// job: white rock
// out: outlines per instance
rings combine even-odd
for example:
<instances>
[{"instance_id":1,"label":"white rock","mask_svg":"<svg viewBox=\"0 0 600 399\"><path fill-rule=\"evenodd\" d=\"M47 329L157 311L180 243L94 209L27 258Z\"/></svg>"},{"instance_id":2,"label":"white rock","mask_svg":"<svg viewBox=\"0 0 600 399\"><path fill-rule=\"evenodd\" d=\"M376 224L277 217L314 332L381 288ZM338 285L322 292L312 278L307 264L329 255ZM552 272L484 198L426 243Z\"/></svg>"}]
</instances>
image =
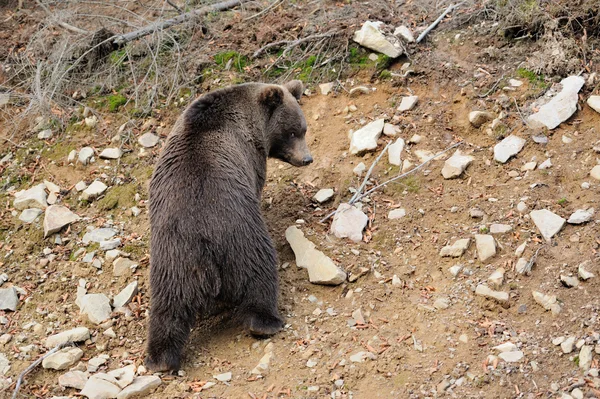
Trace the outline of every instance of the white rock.
<instances>
[{"instance_id":1,"label":"white rock","mask_svg":"<svg viewBox=\"0 0 600 399\"><path fill-rule=\"evenodd\" d=\"M394 125L389 123L385 123L384 126L383 130L383 134L390 137L395 137L399 132L399 131L398 127Z\"/></svg>"},{"instance_id":2,"label":"white rock","mask_svg":"<svg viewBox=\"0 0 600 399\"><path fill-rule=\"evenodd\" d=\"M549 310L555 315L559 314L561 310L560 304L557 301L556 296L552 295L552 296L544 294L540 292L536 291L532 291L532 294L535 301L547 310Z\"/></svg>"},{"instance_id":3,"label":"white rock","mask_svg":"<svg viewBox=\"0 0 600 399\"><path fill-rule=\"evenodd\" d=\"M44 237L47 237L52 234L60 231L64 227L76 221L80 220L80 217L64 206L60 205L52 205L47 208L45 215L43 224L44 230Z\"/></svg>"},{"instance_id":4,"label":"white rock","mask_svg":"<svg viewBox=\"0 0 600 399\"><path fill-rule=\"evenodd\" d=\"M55 334L47 338L44 343L45 347L50 349L55 347L55 346L69 342L80 342L85 341L90 338L90 333L88 328L84 327L78 327L73 329L61 332L62 333Z\"/></svg>"},{"instance_id":5,"label":"white rock","mask_svg":"<svg viewBox=\"0 0 600 399\"><path fill-rule=\"evenodd\" d=\"M327 83L319 84L319 87L322 95L327 95L333 90L335 83L331 82Z\"/></svg>"},{"instance_id":6,"label":"white rock","mask_svg":"<svg viewBox=\"0 0 600 399\"><path fill-rule=\"evenodd\" d=\"M125 287L119 294L114 297L113 302L113 307L116 308L122 307L128 304L138 292L138 282L134 281Z\"/></svg>"},{"instance_id":7,"label":"white rock","mask_svg":"<svg viewBox=\"0 0 600 399\"><path fill-rule=\"evenodd\" d=\"M457 277L460 272L463 268L463 266L461 265L454 265L448 269L451 274L455 277Z\"/></svg>"},{"instance_id":8,"label":"white rock","mask_svg":"<svg viewBox=\"0 0 600 399\"><path fill-rule=\"evenodd\" d=\"M512 231L512 226L503 224L501 224L494 223L490 225L490 233L493 234L504 234L508 233Z\"/></svg>"},{"instance_id":9,"label":"white rock","mask_svg":"<svg viewBox=\"0 0 600 399\"><path fill-rule=\"evenodd\" d=\"M515 256L520 257L521 257L524 252L526 248L527 243L525 240L515 251Z\"/></svg>"},{"instance_id":10,"label":"white rock","mask_svg":"<svg viewBox=\"0 0 600 399\"><path fill-rule=\"evenodd\" d=\"M575 287L579 285L579 282L577 278L572 276L562 275L561 273L560 278L561 282L567 287Z\"/></svg>"},{"instance_id":11,"label":"white rock","mask_svg":"<svg viewBox=\"0 0 600 399\"><path fill-rule=\"evenodd\" d=\"M3 353L0 353L0 375L6 375L10 370L10 362Z\"/></svg>"},{"instance_id":12,"label":"white rock","mask_svg":"<svg viewBox=\"0 0 600 399\"><path fill-rule=\"evenodd\" d=\"M113 275L116 277L126 276L131 274L137 268L138 264L130 259L119 257L113 263Z\"/></svg>"},{"instance_id":13,"label":"white rock","mask_svg":"<svg viewBox=\"0 0 600 399\"><path fill-rule=\"evenodd\" d=\"M117 395L116 399L128 399L144 397L148 394L155 390L161 383L161 379L157 376L141 376L135 378L132 383L124 389ZM204 387L206 387L207 383Z\"/></svg>"},{"instance_id":14,"label":"white rock","mask_svg":"<svg viewBox=\"0 0 600 399\"><path fill-rule=\"evenodd\" d=\"M60 386L64 388L74 388L79 390L83 389L88 379L87 375L83 372L78 370L74 370L66 373L60 376L58 380Z\"/></svg>"},{"instance_id":15,"label":"white rock","mask_svg":"<svg viewBox=\"0 0 600 399\"><path fill-rule=\"evenodd\" d=\"M83 355L83 351L79 348L75 347L68 347L60 350L44 359L42 363L43 368L49 369L60 370L64 370L68 368L80 360Z\"/></svg>"},{"instance_id":16,"label":"white rock","mask_svg":"<svg viewBox=\"0 0 600 399\"><path fill-rule=\"evenodd\" d=\"M572 352L574 348L576 338L574 337L569 337L560 344L563 353L568 354Z\"/></svg>"},{"instance_id":17,"label":"white rock","mask_svg":"<svg viewBox=\"0 0 600 399\"><path fill-rule=\"evenodd\" d=\"M406 214L406 213L405 209L401 208L397 208L399 209L396 209L389 211L388 215L388 219L390 219L390 220L403 218Z\"/></svg>"},{"instance_id":18,"label":"white rock","mask_svg":"<svg viewBox=\"0 0 600 399\"><path fill-rule=\"evenodd\" d=\"M485 262L496 255L496 247L494 238L490 235L484 235L476 234L475 239L478 257L481 262Z\"/></svg>"},{"instance_id":19,"label":"white rock","mask_svg":"<svg viewBox=\"0 0 600 399\"><path fill-rule=\"evenodd\" d=\"M47 206L47 195L45 189L45 185L41 183L27 190L19 192L15 195L15 199L13 204L15 209L20 210L24 210L30 208L34 208L45 209Z\"/></svg>"},{"instance_id":20,"label":"white rock","mask_svg":"<svg viewBox=\"0 0 600 399\"><path fill-rule=\"evenodd\" d=\"M600 113L600 96L598 95L593 95L588 98L587 103L591 108Z\"/></svg>"},{"instance_id":21,"label":"white rock","mask_svg":"<svg viewBox=\"0 0 600 399\"><path fill-rule=\"evenodd\" d=\"M353 206L346 203L343 203L339 205L331 226L331 231L337 238L348 238L355 242L358 242L362 241L362 233L368 222L368 217L360 210Z\"/></svg>"},{"instance_id":22,"label":"white rock","mask_svg":"<svg viewBox=\"0 0 600 399\"><path fill-rule=\"evenodd\" d=\"M350 356L350 361L356 363L361 363L368 359L375 360L377 359L376 355L370 352L362 351L360 351Z\"/></svg>"},{"instance_id":23,"label":"white rock","mask_svg":"<svg viewBox=\"0 0 600 399\"><path fill-rule=\"evenodd\" d=\"M401 154L404 148L405 144L404 140L402 138L398 138L395 143L391 144L388 148L388 157L389 163L393 165L400 166L401 164Z\"/></svg>"},{"instance_id":24,"label":"white rock","mask_svg":"<svg viewBox=\"0 0 600 399\"><path fill-rule=\"evenodd\" d=\"M84 235L82 239L83 243L87 245L91 242L99 243L103 241L107 240L111 238L118 233L117 231L111 228L97 228L88 232Z\"/></svg>"},{"instance_id":25,"label":"white rock","mask_svg":"<svg viewBox=\"0 0 600 399\"><path fill-rule=\"evenodd\" d=\"M518 350L518 348L514 343L510 342L506 342L504 343L493 347L493 349L499 351L500 353L507 352L513 352Z\"/></svg>"},{"instance_id":26,"label":"white rock","mask_svg":"<svg viewBox=\"0 0 600 399\"><path fill-rule=\"evenodd\" d=\"M578 266L578 274L580 279L585 281L596 276L594 274L590 272L585 269L585 266L592 262L587 261L582 263Z\"/></svg>"},{"instance_id":27,"label":"white rock","mask_svg":"<svg viewBox=\"0 0 600 399\"><path fill-rule=\"evenodd\" d=\"M444 166L442 170L442 174L445 179L449 179L459 177L473 161L475 158L469 155L465 155L461 154L460 150L457 150L450 158L445 161Z\"/></svg>"},{"instance_id":28,"label":"white rock","mask_svg":"<svg viewBox=\"0 0 600 399\"><path fill-rule=\"evenodd\" d=\"M228 372L217 375L214 375L213 378L214 378L221 382L227 382L231 380L232 378L232 374L231 372Z\"/></svg>"},{"instance_id":29,"label":"white rock","mask_svg":"<svg viewBox=\"0 0 600 399\"><path fill-rule=\"evenodd\" d=\"M119 159L122 155L123 153L121 149L117 148L106 148L100 153L99 157L102 159Z\"/></svg>"},{"instance_id":30,"label":"white rock","mask_svg":"<svg viewBox=\"0 0 600 399\"><path fill-rule=\"evenodd\" d=\"M515 266L515 270L520 274L524 274L530 272L527 269L529 261L525 258L519 258Z\"/></svg>"},{"instance_id":31,"label":"white rock","mask_svg":"<svg viewBox=\"0 0 600 399\"><path fill-rule=\"evenodd\" d=\"M384 119L379 119L372 122L363 127L352 134L350 148L349 150L352 155L356 155L364 152L373 150L377 148L377 140L380 136L382 132L384 124Z\"/></svg>"},{"instance_id":32,"label":"white rock","mask_svg":"<svg viewBox=\"0 0 600 399\"><path fill-rule=\"evenodd\" d=\"M528 209L528 208L527 204L521 201L521 202L518 203L516 208L519 213L525 213Z\"/></svg>"},{"instance_id":33,"label":"white rock","mask_svg":"<svg viewBox=\"0 0 600 399\"><path fill-rule=\"evenodd\" d=\"M346 281L346 273L339 268L333 261L322 252L315 248L315 244L306 238L301 230L294 226L290 226L285 233L286 239L290 245L296 257L296 263L298 267L306 268L309 275L309 281L316 284L334 285L338 285Z\"/></svg>"},{"instance_id":34,"label":"white rock","mask_svg":"<svg viewBox=\"0 0 600 399\"><path fill-rule=\"evenodd\" d=\"M402 112L408 111L413 109L416 105L418 101L419 97L412 95L414 96L410 96L402 97L402 98L401 102L397 109L397 111Z\"/></svg>"},{"instance_id":35,"label":"white rock","mask_svg":"<svg viewBox=\"0 0 600 399\"><path fill-rule=\"evenodd\" d=\"M77 156L77 151L75 150L71 150L68 155L67 160L68 163L70 163L74 162Z\"/></svg>"},{"instance_id":36,"label":"white rock","mask_svg":"<svg viewBox=\"0 0 600 399\"><path fill-rule=\"evenodd\" d=\"M577 210L572 214L571 215L567 221L567 223L572 224L582 224L590 221L592 218L594 214L594 208L590 208L586 210L581 209Z\"/></svg>"},{"instance_id":37,"label":"white rock","mask_svg":"<svg viewBox=\"0 0 600 399\"><path fill-rule=\"evenodd\" d=\"M79 300L80 306L80 313L86 314L91 322L95 324L100 324L110 318L110 315L112 311L109 299L105 294L86 294Z\"/></svg>"},{"instance_id":38,"label":"white rock","mask_svg":"<svg viewBox=\"0 0 600 399\"><path fill-rule=\"evenodd\" d=\"M123 389L132 383L134 379L135 375L135 365L132 364L127 366L107 372L106 374L112 377L117 381L117 385L122 389Z\"/></svg>"},{"instance_id":39,"label":"white rock","mask_svg":"<svg viewBox=\"0 0 600 399\"><path fill-rule=\"evenodd\" d=\"M436 155L432 152L428 150L418 150L414 151L414 153L417 158L418 158L420 163L424 163L434 158L435 156Z\"/></svg>"},{"instance_id":40,"label":"white rock","mask_svg":"<svg viewBox=\"0 0 600 399\"><path fill-rule=\"evenodd\" d=\"M50 139L53 135L52 131L49 128L38 133L38 139L42 140L46 139Z\"/></svg>"},{"instance_id":41,"label":"white rock","mask_svg":"<svg viewBox=\"0 0 600 399\"><path fill-rule=\"evenodd\" d=\"M394 30L394 36L399 36L403 38L408 42L410 43L415 42L415 40L413 34L409 28L407 26L401 25Z\"/></svg>"},{"instance_id":42,"label":"white rock","mask_svg":"<svg viewBox=\"0 0 600 399\"><path fill-rule=\"evenodd\" d=\"M535 210L530 213L531 218L546 241L550 241L552 237L560 231L564 225L566 221L565 219L546 209L541 210Z\"/></svg>"},{"instance_id":43,"label":"white rock","mask_svg":"<svg viewBox=\"0 0 600 399\"><path fill-rule=\"evenodd\" d=\"M600 180L600 165L595 165L590 172L590 176L595 179Z\"/></svg>"},{"instance_id":44,"label":"white rock","mask_svg":"<svg viewBox=\"0 0 600 399\"><path fill-rule=\"evenodd\" d=\"M334 194L334 190L330 188L326 188L328 189L321 189L313 196L313 200L319 203L323 203L326 202L332 198Z\"/></svg>"},{"instance_id":45,"label":"white rock","mask_svg":"<svg viewBox=\"0 0 600 399\"><path fill-rule=\"evenodd\" d=\"M469 121L474 127L478 128L485 123L493 119L494 119L494 115L492 113L484 111L473 111L469 113Z\"/></svg>"},{"instance_id":46,"label":"white rock","mask_svg":"<svg viewBox=\"0 0 600 399\"><path fill-rule=\"evenodd\" d=\"M509 79L509 85L513 87L520 87L523 83L522 81L515 79Z\"/></svg>"},{"instance_id":47,"label":"white rock","mask_svg":"<svg viewBox=\"0 0 600 399\"><path fill-rule=\"evenodd\" d=\"M121 238L116 238L118 239L114 239L100 242L100 249L106 251L112 250L120 246L121 244Z\"/></svg>"},{"instance_id":48,"label":"white rock","mask_svg":"<svg viewBox=\"0 0 600 399\"><path fill-rule=\"evenodd\" d=\"M561 80L562 90L546 104L540 107L538 112L528 117L528 123L531 127L536 128L546 127L549 129L554 129L573 115L577 109L578 97L578 93L586 81L581 76L571 76Z\"/></svg>"},{"instance_id":49,"label":"white rock","mask_svg":"<svg viewBox=\"0 0 600 399\"><path fill-rule=\"evenodd\" d=\"M138 138L138 143L142 146L146 148L151 148L157 145L159 141L160 137L154 134L155 133L147 132Z\"/></svg>"},{"instance_id":50,"label":"white rock","mask_svg":"<svg viewBox=\"0 0 600 399\"><path fill-rule=\"evenodd\" d=\"M78 160L80 164L87 165L94 154L94 150L90 147L83 147L79 152Z\"/></svg>"},{"instance_id":51,"label":"white rock","mask_svg":"<svg viewBox=\"0 0 600 399\"><path fill-rule=\"evenodd\" d=\"M361 162L353 169L353 173L356 175L361 176L362 174L366 169L366 165L362 162Z\"/></svg>"},{"instance_id":52,"label":"white rock","mask_svg":"<svg viewBox=\"0 0 600 399\"><path fill-rule=\"evenodd\" d=\"M517 362L523 359L524 355L525 354L521 351L514 351L510 352L503 352L498 355L498 357L507 362Z\"/></svg>"},{"instance_id":53,"label":"white rock","mask_svg":"<svg viewBox=\"0 0 600 399\"><path fill-rule=\"evenodd\" d=\"M402 51L389 42L382 33L378 30L378 24L370 21L365 21L360 30L355 32L354 35L353 40L363 46L372 50L382 53L391 58L398 58L402 53Z\"/></svg>"},{"instance_id":54,"label":"white rock","mask_svg":"<svg viewBox=\"0 0 600 399\"><path fill-rule=\"evenodd\" d=\"M442 248L440 252L440 256L445 257L459 257L463 255L465 251L469 248L471 241L469 237L465 239L460 239L455 242L451 245L446 246Z\"/></svg>"},{"instance_id":55,"label":"white rock","mask_svg":"<svg viewBox=\"0 0 600 399\"><path fill-rule=\"evenodd\" d=\"M400 172L404 173L408 172L413 166L412 162L408 161L410 160L405 159L402 164L402 171Z\"/></svg>"},{"instance_id":56,"label":"white rock","mask_svg":"<svg viewBox=\"0 0 600 399\"><path fill-rule=\"evenodd\" d=\"M536 161L532 161L525 164L521 167L521 170L522 172L531 171L535 170L537 163Z\"/></svg>"},{"instance_id":57,"label":"white rock","mask_svg":"<svg viewBox=\"0 0 600 399\"><path fill-rule=\"evenodd\" d=\"M264 375L268 370L270 363L274 357L273 348L273 344L272 343L265 345L264 353L263 357L259 361L258 365L251 371L251 374L258 375Z\"/></svg>"},{"instance_id":58,"label":"white rock","mask_svg":"<svg viewBox=\"0 0 600 399\"><path fill-rule=\"evenodd\" d=\"M37 218L43 212L41 209L33 208L28 208L30 209L26 209L20 214L19 219L20 220L28 224L34 222Z\"/></svg>"},{"instance_id":59,"label":"white rock","mask_svg":"<svg viewBox=\"0 0 600 399\"><path fill-rule=\"evenodd\" d=\"M89 399L104 399L117 398L121 390L121 389L113 378L104 373L99 373L90 377L87 381L84 387L79 394L85 396Z\"/></svg>"},{"instance_id":60,"label":"white rock","mask_svg":"<svg viewBox=\"0 0 600 399\"><path fill-rule=\"evenodd\" d=\"M6 288L0 288L0 310L5 310L16 311L19 299L15 287L10 287Z\"/></svg>"},{"instance_id":61,"label":"white rock","mask_svg":"<svg viewBox=\"0 0 600 399\"><path fill-rule=\"evenodd\" d=\"M80 181L75 185L75 189L79 192L80 192L84 190L88 187L86 183L84 181Z\"/></svg>"},{"instance_id":62,"label":"white rock","mask_svg":"<svg viewBox=\"0 0 600 399\"><path fill-rule=\"evenodd\" d=\"M51 193L59 193L61 190L59 186L52 182L45 180L44 179L44 184L47 190Z\"/></svg>"},{"instance_id":63,"label":"white rock","mask_svg":"<svg viewBox=\"0 0 600 399\"><path fill-rule=\"evenodd\" d=\"M82 199L85 200L92 200L96 198L104 193L108 187L102 182L98 180L96 180L86 188L82 193Z\"/></svg>"},{"instance_id":64,"label":"white rock","mask_svg":"<svg viewBox=\"0 0 600 399\"><path fill-rule=\"evenodd\" d=\"M496 270L488 277L488 281L489 285L496 289L498 289L503 284L504 280L505 268L501 267Z\"/></svg>"},{"instance_id":65,"label":"white rock","mask_svg":"<svg viewBox=\"0 0 600 399\"><path fill-rule=\"evenodd\" d=\"M476 287L475 293L478 295L494 299L500 302L507 302L509 298L509 294L507 292L499 291L494 291L485 285L481 284Z\"/></svg>"},{"instance_id":66,"label":"white rock","mask_svg":"<svg viewBox=\"0 0 600 399\"><path fill-rule=\"evenodd\" d=\"M526 141L518 136L510 135L503 140L499 143L494 146L494 159L499 162L505 163L513 156L519 153L525 145Z\"/></svg>"},{"instance_id":67,"label":"white rock","mask_svg":"<svg viewBox=\"0 0 600 399\"><path fill-rule=\"evenodd\" d=\"M84 121L86 126L93 129L97 125L98 121L97 117L95 115L91 115L91 116L85 118Z\"/></svg>"},{"instance_id":68,"label":"white rock","mask_svg":"<svg viewBox=\"0 0 600 399\"><path fill-rule=\"evenodd\" d=\"M582 370L586 371L590 369L592 361L593 355L593 347L590 345L584 345L583 347L582 345L579 355L579 368Z\"/></svg>"}]
</instances>

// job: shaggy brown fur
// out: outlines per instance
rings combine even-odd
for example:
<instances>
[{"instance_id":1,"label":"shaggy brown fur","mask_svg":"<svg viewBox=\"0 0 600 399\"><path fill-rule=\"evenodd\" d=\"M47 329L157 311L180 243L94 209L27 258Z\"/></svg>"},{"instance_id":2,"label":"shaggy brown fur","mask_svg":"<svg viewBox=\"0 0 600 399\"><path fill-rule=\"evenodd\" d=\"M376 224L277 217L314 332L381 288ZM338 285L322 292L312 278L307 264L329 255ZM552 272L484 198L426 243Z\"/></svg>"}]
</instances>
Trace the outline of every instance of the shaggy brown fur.
<instances>
[{"instance_id":1,"label":"shaggy brown fur","mask_svg":"<svg viewBox=\"0 0 600 399\"><path fill-rule=\"evenodd\" d=\"M278 280L275 251L260 211L261 193L265 182L267 157L275 157L296 166L302 166L313 162L305 141L306 122L298 102L303 90L301 81L293 81L283 86L253 83L234 86L206 94L191 104L177 121L158 162L150 184L151 264L150 274L151 306L146 364L153 370L176 370L180 367L183 348L198 314L209 314L219 302L232 305L251 333L258 336L272 335L282 328L283 322L277 310Z\"/></svg>"}]
</instances>

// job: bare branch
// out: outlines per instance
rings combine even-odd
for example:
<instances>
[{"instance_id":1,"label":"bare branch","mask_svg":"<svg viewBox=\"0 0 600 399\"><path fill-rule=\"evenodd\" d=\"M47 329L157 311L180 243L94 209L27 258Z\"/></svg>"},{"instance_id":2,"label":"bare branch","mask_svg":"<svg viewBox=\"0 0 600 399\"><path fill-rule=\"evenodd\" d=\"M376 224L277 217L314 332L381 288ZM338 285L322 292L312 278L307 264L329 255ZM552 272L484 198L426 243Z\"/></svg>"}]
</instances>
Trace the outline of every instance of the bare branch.
<instances>
[{"instance_id":1,"label":"bare branch","mask_svg":"<svg viewBox=\"0 0 600 399\"><path fill-rule=\"evenodd\" d=\"M330 31L323 34L317 34L308 36L300 39L294 40L284 40L271 43L264 46L256 51L252 56L252 58L256 58L265 51L269 49L274 47L278 47L283 45L287 45L286 51L294 47L303 43L317 39L332 37L338 33L338 31Z\"/></svg>"},{"instance_id":2,"label":"bare branch","mask_svg":"<svg viewBox=\"0 0 600 399\"><path fill-rule=\"evenodd\" d=\"M462 5L464 1L457 4L452 4L430 25L420 34L416 40L416 44L422 41L428 33L432 30L442 21L444 17L455 9Z\"/></svg>"},{"instance_id":3,"label":"bare branch","mask_svg":"<svg viewBox=\"0 0 600 399\"><path fill-rule=\"evenodd\" d=\"M76 27L65 22L60 21L56 21L57 24L63 28L76 33L83 34L89 34L90 32L80 28ZM35 0L38 5L52 18L54 18L54 16L47 6L44 4L39 0Z\"/></svg>"}]
</instances>

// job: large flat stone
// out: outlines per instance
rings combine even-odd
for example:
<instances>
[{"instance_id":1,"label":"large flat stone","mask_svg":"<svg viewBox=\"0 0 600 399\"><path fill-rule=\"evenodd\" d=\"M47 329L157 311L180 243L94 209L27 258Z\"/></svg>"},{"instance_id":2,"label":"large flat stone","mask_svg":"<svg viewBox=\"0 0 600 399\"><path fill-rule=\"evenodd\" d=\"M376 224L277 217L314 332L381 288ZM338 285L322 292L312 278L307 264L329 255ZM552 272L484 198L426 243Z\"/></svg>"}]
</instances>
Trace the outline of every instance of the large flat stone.
<instances>
[{"instance_id":1,"label":"large flat stone","mask_svg":"<svg viewBox=\"0 0 600 399\"><path fill-rule=\"evenodd\" d=\"M64 227L76 221L80 220L80 217L64 206L60 205L52 205L48 207L45 213L44 221L43 225L44 229L44 238L54 233L58 232Z\"/></svg>"},{"instance_id":2,"label":"large flat stone","mask_svg":"<svg viewBox=\"0 0 600 399\"><path fill-rule=\"evenodd\" d=\"M546 241L550 241L552 237L560 231L563 227L566 222L567 221L563 218L546 209L540 210L535 210L530 213L530 217Z\"/></svg>"},{"instance_id":3,"label":"large flat stone","mask_svg":"<svg viewBox=\"0 0 600 399\"><path fill-rule=\"evenodd\" d=\"M27 190L19 192L15 195L15 199L13 204L15 209L20 210L24 210L29 208L33 208L44 209L47 207L47 195L45 190L46 188L45 184L41 183Z\"/></svg>"},{"instance_id":4,"label":"large flat stone","mask_svg":"<svg viewBox=\"0 0 600 399\"><path fill-rule=\"evenodd\" d=\"M569 76L561 81L562 90L546 104L540 107L538 112L528 117L528 123L530 127L537 128L545 127L549 129L554 129L573 115L577 109L578 97L578 93L585 83L585 78L578 76Z\"/></svg>"},{"instance_id":5,"label":"large flat stone","mask_svg":"<svg viewBox=\"0 0 600 399\"><path fill-rule=\"evenodd\" d=\"M442 174L445 179L449 179L459 177L473 161L475 159L469 155L464 155L458 150L446 161L442 170Z\"/></svg>"},{"instance_id":6,"label":"large flat stone","mask_svg":"<svg viewBox=\"0 0 600 399\"><path fill-rule=\"evenodd\" d=\"M88 328L84 327L79 327L52 335L45 340L44 346L50 349L58 345L63 344L69 342L80 342L85 341L90 338L90 333Z\"/></svg>"},{"instance_id":7,"label":"large flat stone","mask_svg":"<svg viewBox=\"0 0 600 399\"><path fill-rule=\"evenodd\" d=\"M379 119L366 125L352 134L349 152L353 155L355 155L374 150L377 148L377 141L382 133L384 125L384 119Z\"/></svg>"},{"instance_id":8,"label":"large flat stone","mask_svg":"<svg viewBox=\"0 0 600 399\"><path fill-rule=\"evenodd\" d=\"M525 145L526 141L518 136L510 135L494 146L494 159L499 162L505 163L513 156L519 153Z\"/></svg>"},{"instance_id":9,"label":"large flat stone","mask_svg":"<svg viewBox=\"0 0 600 399\"><path fill-rule=\"evenodd\" d=\"M353 40L363 46L372 50L382 53L391 58L398 58L402 53L400 49L395 47L392 43L388 41L378 28L378 24L370 21L365 21L360 30L354 33Z\"/></svg>"},{"instance_id":10,"label":"large flat stone","mask_svg":"<svg viewBox=\"0 0 600 399\"><path fill-rule=\"evenodd\" d=\"M117 399L124 399L141 398L154 391L161 383L161 379L157 376L141 376L135 378L132 383L124 389L117 395Z\"/></svg>"},{"instance_id":11,"label":"large flat stone","mask_svg":"<svg viewBox=\"0 0 600 399\"><path fill-rule=\"evenodd\" d=\"M362 241L362 233L368 222L368 217L360 210L353 206L346 203L341 203L338 208L331 226L331 231L337 238L348 238L356 242Z\"/></svg>"},{"instance_id":12,"label":"large flat stone","mask_svg":"<svg viewBox=\"0 0 600 399\"><path fill-rule=\"evenodd\" d=\"M489 235L484 235L476 234L475 239L477 249L477 253L479 258L481 262L485 262L496 255L496 249L495 242L493 236Z\"/></svg>"}]
</instances>

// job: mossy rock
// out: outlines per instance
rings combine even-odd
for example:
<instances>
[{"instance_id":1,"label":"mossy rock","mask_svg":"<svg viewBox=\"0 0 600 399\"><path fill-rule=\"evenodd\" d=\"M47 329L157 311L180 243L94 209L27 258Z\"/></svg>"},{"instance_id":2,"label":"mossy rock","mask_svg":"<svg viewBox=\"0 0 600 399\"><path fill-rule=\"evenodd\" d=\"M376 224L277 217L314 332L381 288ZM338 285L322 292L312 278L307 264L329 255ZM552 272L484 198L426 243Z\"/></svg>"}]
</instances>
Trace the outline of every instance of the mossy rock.
<instances>
[{"instance_id":1,"label":"mossy rock","mask_svg":"<svg viewBox=\"0 0 600 399\"><path fill-rule=\"evenodd\" d=\"M119 186L114 186L107 191L106 195L102 199L98 201L97 206L99 210L106 211L114 209L118 207L126 207L124 208L132 207L135 203L134 198L135 194L138 190L136 184L129 184L125 185Z\"/></svg>"}]
</instances>

